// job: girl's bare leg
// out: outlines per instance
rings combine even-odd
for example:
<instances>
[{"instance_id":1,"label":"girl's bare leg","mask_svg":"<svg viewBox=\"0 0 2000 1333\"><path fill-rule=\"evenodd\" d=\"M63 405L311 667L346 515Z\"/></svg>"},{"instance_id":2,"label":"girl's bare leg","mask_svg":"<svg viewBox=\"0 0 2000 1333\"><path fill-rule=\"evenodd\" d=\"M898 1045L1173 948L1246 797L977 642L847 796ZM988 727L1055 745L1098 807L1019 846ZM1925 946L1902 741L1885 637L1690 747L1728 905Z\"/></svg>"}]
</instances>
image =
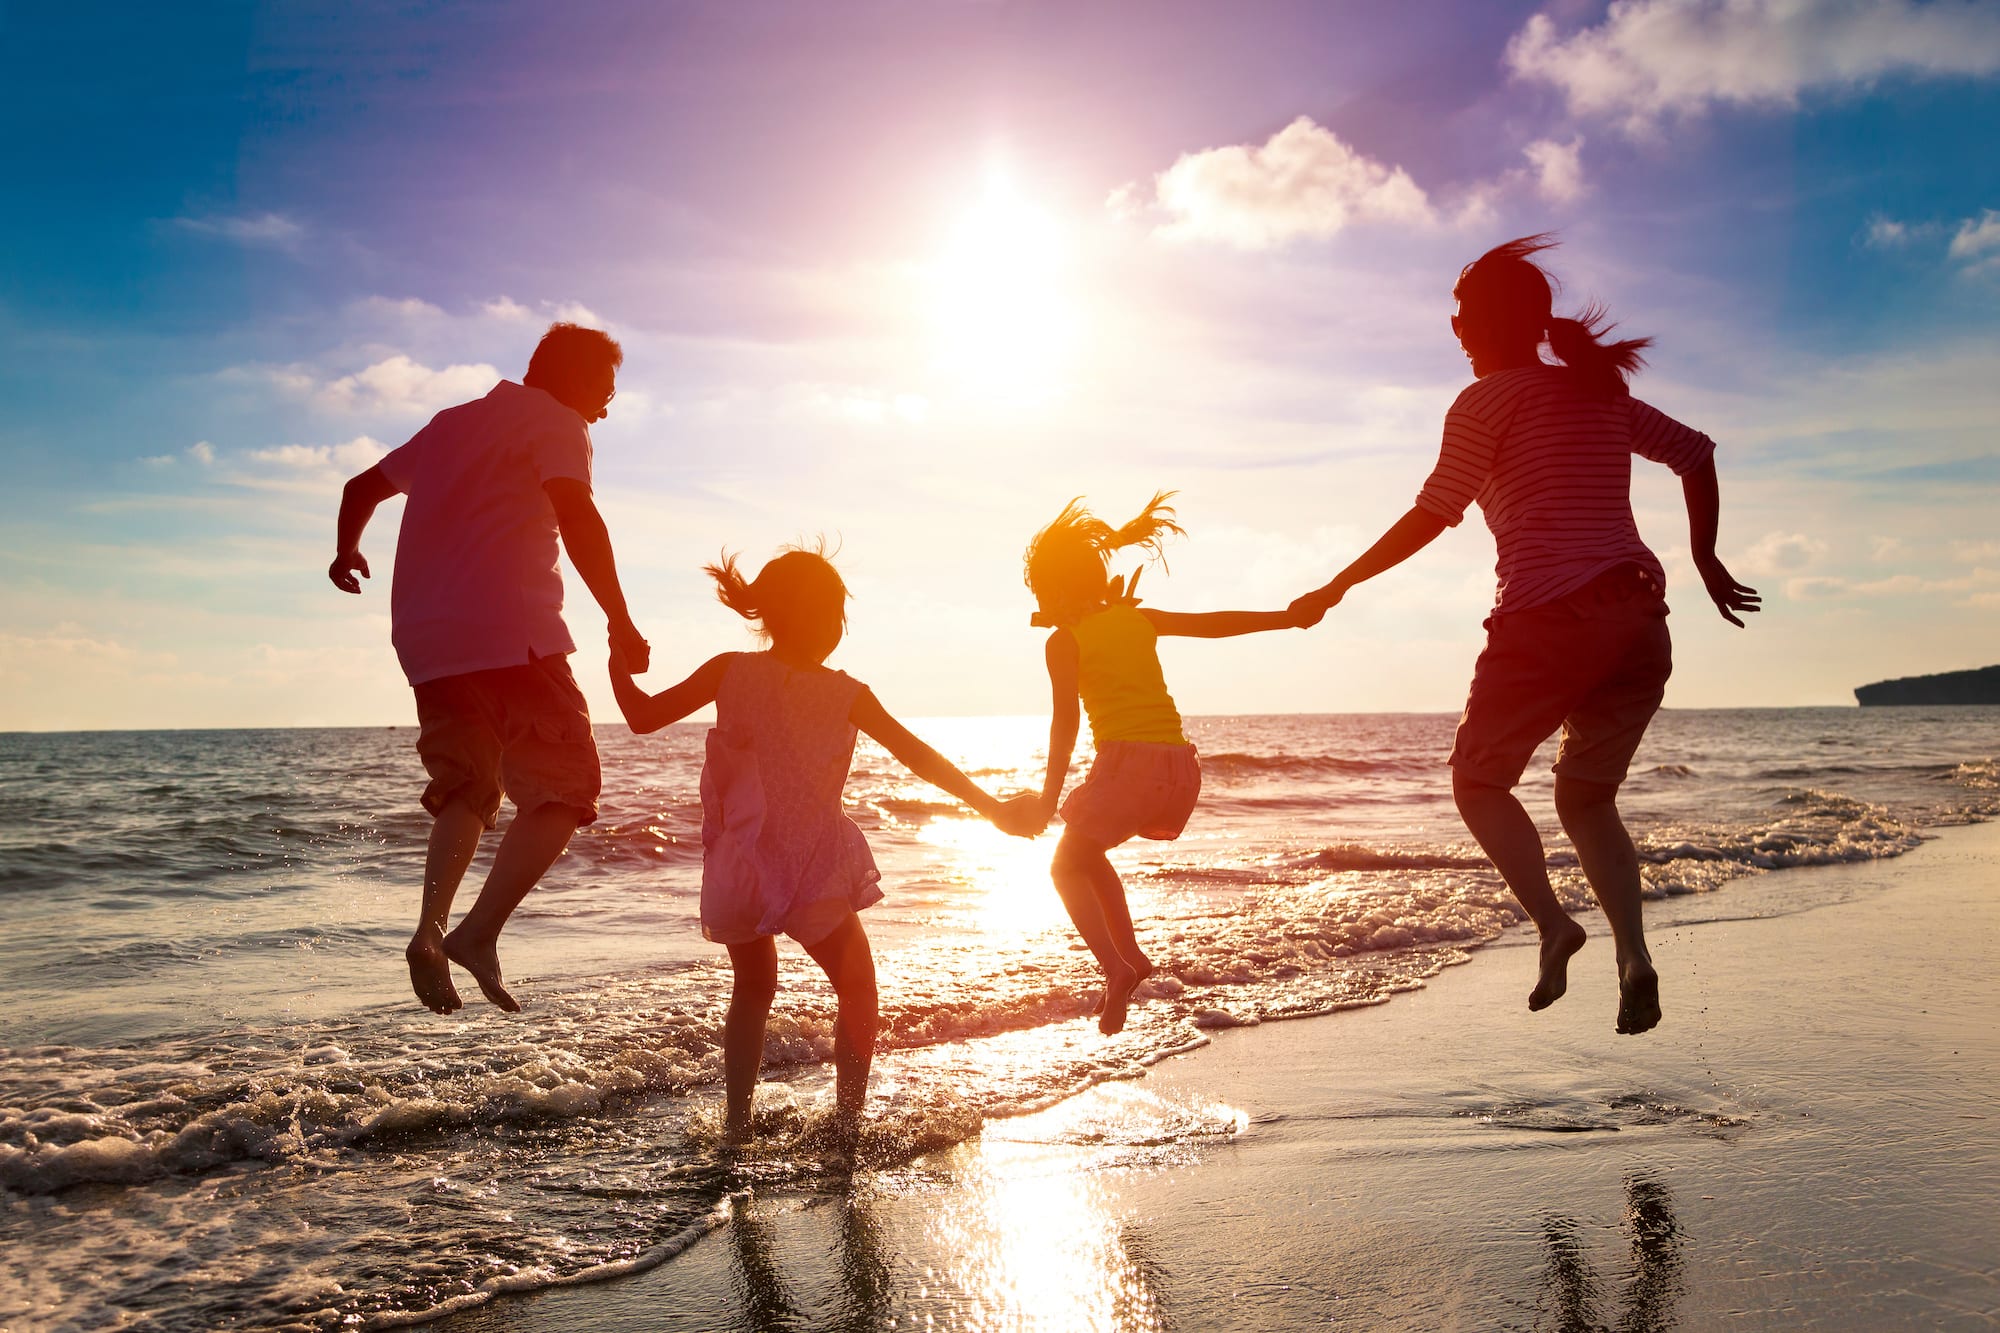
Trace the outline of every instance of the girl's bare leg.
<instances>
[{"instance_id":1,"label":"girl's bare leg","mask_svg":"<svg viewBox=\"0 0 2000 1333\"><path fill-rule=\"evenodd\" d=\"M1620 1004L1615 1030L1626 1035L1648 1031L1661 1020L1657 978L1643 934L1641 879L1636 851L1616 807L1617 786L1559 777L1554 790L1557 813L1578 854L1579 862L1613 932L1620 983Z\"/></svg>"},{"instance_id":2,"label":"girl's bare leg","mask_svg":"<svg viewBox=\"0 0 2000 1333\"><path fill-rule=\"evenodd\" d=\"M1510 791L1454 773L1453 794L1462 819L1537 927L1541 940L1539 977L1528 1001L1531 1011L1546 1008L1566 993L1567 961L1585 944L1586 932L1559 904L1547 875L1545 851L1532 819Z\"/></svg>"},{"instance_id":3,"label":"girl's bare leg","mask_svg":"<svg viewBox=\"0 0 2000 1333\"><path fill-rule=\"evenodd\" d=\"M1069 831L1060 840L1052 866L1052 878L1071 918L1107 978L1105 1000L1099 1019L1100 1030L1108 1035L1122 1030L1133 989L1154 970L1137 942L1122 883L1105 855L1105 849Z\"/></svg>"},{"instance_id":4,"label":"girl's bare leg","mask_svg":"<svg viewBox=\"0 0 2000 1333\"><path fill-rule=\"evenodd\" d=\"M836 1107L844 1118L857 1123L864 1107L877 1034L879 1009L876 972L871 948L858 915L850 913L832 933L805 949L827 976L838 998L835 1028Z\"/></svg>"},{"instance_id":5,"label":"girl's bare leg","mask_svg":"<svg viewBox=\"0 0 2000 1333\"><path fill-rule=\"evenodd\" d=\"M777 956L774 938L764 937L749 943L728 945L733 974L732 995L724 1026L725 1106L724 1143L738 1146L749 1141L752 1099L760 1068L769 1011L776 993Z\"/></svg>"}]
</instances>

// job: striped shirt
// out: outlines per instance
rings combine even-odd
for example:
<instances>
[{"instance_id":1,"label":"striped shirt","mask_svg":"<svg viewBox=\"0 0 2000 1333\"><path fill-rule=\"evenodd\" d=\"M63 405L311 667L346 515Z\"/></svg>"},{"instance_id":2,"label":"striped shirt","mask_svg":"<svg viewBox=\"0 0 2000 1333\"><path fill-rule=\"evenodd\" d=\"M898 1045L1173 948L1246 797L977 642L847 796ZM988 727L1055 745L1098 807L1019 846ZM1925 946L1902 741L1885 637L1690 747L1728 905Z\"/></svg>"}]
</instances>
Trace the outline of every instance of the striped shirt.
<instances>
[{"instance_id":1,"label":"striped shirt","mask_svg":"<svg viewBox=\"0 0 2000 1333\"><path fill-rule=\"evenodd\" d=\"M1468 505L1477 501L1498 544L1496 613L1524 610L1554 601L1620 564L1638 563L1665 584L1661 564L1640 538L1630 505L1631 455L1635 453L1683 475L1710 459L1714 446L1709 438L1630 396L1603 398L1583 393L1569 369L1548 365L1495 372L1463 390L1446 417L1439 461L1416 499L1417 506L1456 526Z\"/></svg>"}]
</instances>

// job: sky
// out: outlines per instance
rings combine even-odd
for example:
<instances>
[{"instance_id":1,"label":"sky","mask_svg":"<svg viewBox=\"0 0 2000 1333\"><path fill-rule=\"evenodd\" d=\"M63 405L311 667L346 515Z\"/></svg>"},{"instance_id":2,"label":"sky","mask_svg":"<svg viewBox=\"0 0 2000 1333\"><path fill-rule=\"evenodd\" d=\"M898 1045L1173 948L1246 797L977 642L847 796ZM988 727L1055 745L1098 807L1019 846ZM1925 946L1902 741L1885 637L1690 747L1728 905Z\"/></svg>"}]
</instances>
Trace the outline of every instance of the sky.
<instances>
[{"instance_id":1,"label":"sky","mask_svg":"<svg viewBox=\"0 0 2000 1333\"><path fill-rule=\"evenodd\" d=\"M2000 6L1963 0L1622 0L1600 3L1045 3L713 3L0 6L0 674L0 730L410 723L414 711L388 641L388 594L401 501L383 506L362 545L376 576L357 599L326 582L340 485L441 410L515 377L552 319L607 327L627 351L612 415L594 428L597 491L660 689L714 654L753 645L699 571L724 548L758 563L788 542L825 535L854 593L849 638L833 659L905 716L1045 712L1048 687L1020 566L1026 540L1074 494L1116 521L1170 488L1189 534L1144 581L1148 604L1175 610L1278 606L1331 576L1406 509L1434 460L1442 416L1470 375L1447 325L1458 268L1502 239L1554 229L1559 314L1602 300L1625 333L1658 339L1635 393L1718 440L1724 560L1767 599L1747 630L1725 625L1699 594L1676 480L1639 462L1634 511L1668 569L1678 661L1668 707L1842 705L1868 680L2000 663L2000 157ZM1476 513L1407 565L1358 590L1315 631L1163 645L1168 682L1189 714L1456 710L1491 601L1493 545ZM602 616L569 576L579 680L606 717Z\"/></svg>"}]
</instances>

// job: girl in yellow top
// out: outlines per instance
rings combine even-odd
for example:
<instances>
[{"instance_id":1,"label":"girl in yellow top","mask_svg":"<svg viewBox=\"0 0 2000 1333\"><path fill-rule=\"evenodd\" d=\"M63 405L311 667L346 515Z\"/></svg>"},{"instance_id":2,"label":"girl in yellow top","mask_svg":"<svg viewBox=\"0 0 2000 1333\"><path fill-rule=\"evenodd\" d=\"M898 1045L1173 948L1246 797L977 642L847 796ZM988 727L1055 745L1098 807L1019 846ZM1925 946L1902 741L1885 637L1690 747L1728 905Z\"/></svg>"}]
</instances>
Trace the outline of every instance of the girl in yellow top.
<instances>
[{"instance_id":1,"label":"girl in yellow top","mask_svg":"<svg viewBox=\"0 0 2000 1333\"><path fill-rule=\"evenodd\" d=\"M1177 614L1139 607L1132 583L1108 575L1111 552L1136 545L1157 555L1164 534L1184 534L1167 502L1170 493L1157 493L1138 517L1115 529L1073 501L1035 537L1026 554L1026 583L1038 601L1035 625L1053 627L1045 649L1053 696L1053 714L1041 811L1044 820L1054 815L1079 731L1079 700L1089 716L1096 755L1088 776L1060 806L1065 828L1052 865L1052 878L1073 922L1105 974L1106 990L1098 1026L1107 1035L1122 1030L1133 991L1155 969L1136 940L1124 889L1105 852L1134 836L1166 841L1179 837L1199 795L1200 767L1162 676L1155 643L1159 635L1217 638L1305 625L1305 618L1290 611Z\"/></svg>"}]
</instances>

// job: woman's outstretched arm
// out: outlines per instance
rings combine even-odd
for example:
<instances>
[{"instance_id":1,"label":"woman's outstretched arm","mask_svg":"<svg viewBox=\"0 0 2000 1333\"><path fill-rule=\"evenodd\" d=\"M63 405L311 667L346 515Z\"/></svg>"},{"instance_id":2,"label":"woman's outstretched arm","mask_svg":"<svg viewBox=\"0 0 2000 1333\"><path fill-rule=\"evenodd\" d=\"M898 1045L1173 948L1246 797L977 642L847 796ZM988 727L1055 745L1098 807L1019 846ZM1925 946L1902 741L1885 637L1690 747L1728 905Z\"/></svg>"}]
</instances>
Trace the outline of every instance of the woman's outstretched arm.
<instances>
[{"instance_id":1,"label":"woman's outstretched arm","mask_svg":"<svg viewBox=\"0 0 2000 1333\"><path fill-rule=\"evenodd\" d=\"M1421 507L1412 507L1365 552L1325 585L1295 600L1291 605L1292 612L1309 617L1304 623L1314 624L1326 610L1339 603L1351 588L1399 565L1435 540L1449 525L1445 519Z\"/></svg>"},{"instance_id":2,"label":"woman's outstretched arm","mask_svg":"<svg viewBox=\"0 0 2000 1333\"><path fill-rule=\"evenodd\" d=\"M733 654L723 654L709 660L683 681L655 695L646 693L633 679L626 659L614 638L610 661L610 675L616 701L631 730L640 734L650 733L681 719L715 700L721 678Z\"/></svg>"},{"instance_id":3,"label":"woman's outstretched arm","mask_svg":"<svg viewBox=\"0 0 2000 1333\"><path fill-rule=\"evenodd\" d=\"M1760 598L1754 589L1736 581L1719 559L1715 549L1719 526L1719 482L1712 455L1682 476L1685 505L1689 514L1691 548L1694 562L1709 595L1724 619L1741 628L1744 623L1734 612L1754 613L1760 610Z\"/></svg>"}]
</instances>

